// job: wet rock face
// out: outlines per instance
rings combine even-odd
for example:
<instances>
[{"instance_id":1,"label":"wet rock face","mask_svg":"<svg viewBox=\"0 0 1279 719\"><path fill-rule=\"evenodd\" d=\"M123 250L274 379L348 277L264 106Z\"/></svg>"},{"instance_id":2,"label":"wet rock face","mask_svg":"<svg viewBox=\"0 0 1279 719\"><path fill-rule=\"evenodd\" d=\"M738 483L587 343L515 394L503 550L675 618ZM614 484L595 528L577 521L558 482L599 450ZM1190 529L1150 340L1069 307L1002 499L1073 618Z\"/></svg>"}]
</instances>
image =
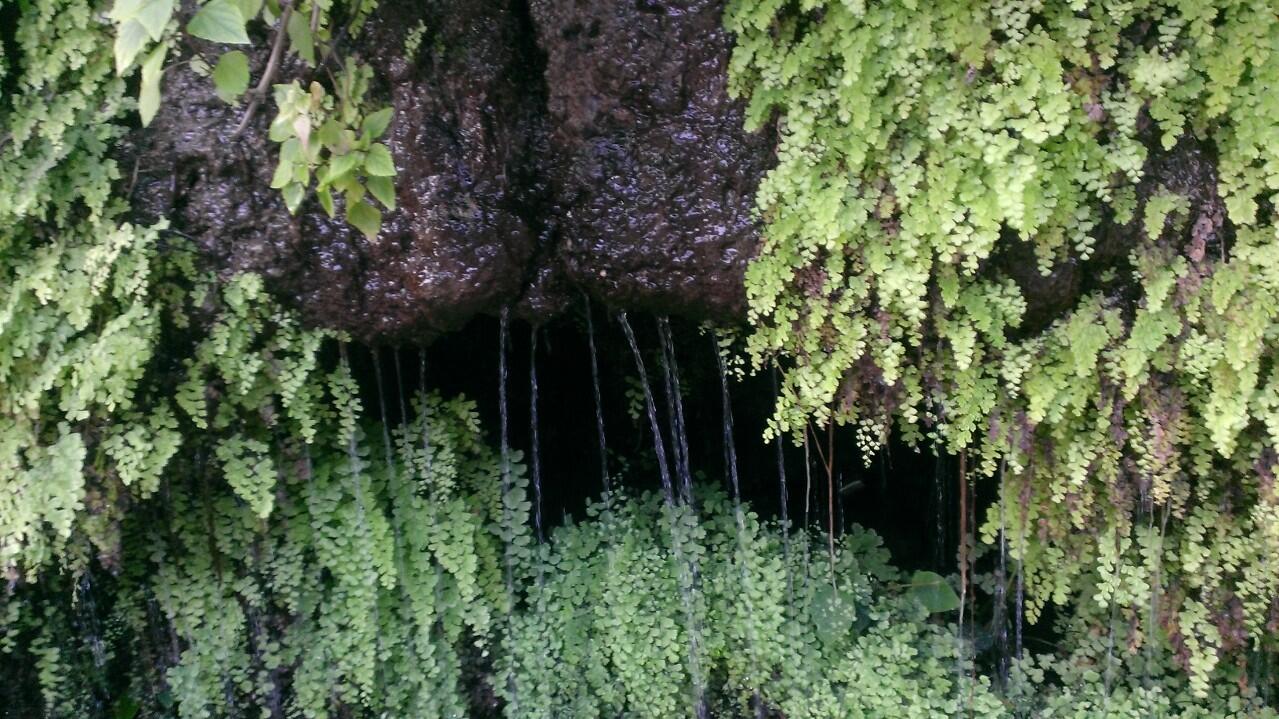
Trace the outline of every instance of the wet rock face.
<instances>
[{"instance_id":1,"label":"wet rock face","mask_svg":"<svg viewBox=\"0 0 1279 719\"><path fill-rule=\"evenodd\" d=\"M174 228L194 239L212 265L224 274L253 270L267 276L273 290L299 308L311 323L347 330L365 340L415 341L456 329L476 314L518 299L527 280L536 244L533 229L544 191L535 170L542 119L540 64L523 38L532 34L508 1L415 2L387 0L350 51L372 65L382 86L374 91L397 110L387 139L398 166L396 211L385 214L382 234L371 243L340 219L329 219L312 200L293 218L269 185L277 149L265 137L273 110L264 102L249 130L237 137L233 131L244 111L217 100L207 79L177 72L165 89L170 99L152 128L141 136L140 180L134 202L146 214L169 217ZM406 36L418 26L425 28L418 51L411 56L404 50ZM303 67L286 68L282 76L307 78ZM255 79L266 61L263 48L254 59Z\"/></svg>"},{"instance_id":2,"label":"wet rock face","mask_svg":"<svg viewBox=\"0 0 1279 719\"><path fill-rule=\"evenodd\" d=\"M757 239L751 211L755 188L771 162L771 133L746 134L741 104L726 96L727 65L732 39L722 28L722 2L715 0L600 2L596 0L532 0L531 9L541 47L546 51L552 182L555 196L554 221L560 235L556 251L571 282L620 305L723 319L744 314L743 272Z\"/></svg>"},{"instance_id":3,"label":"wet rock face","mask_svg":"<svg viewBox=\"0 0 1279 719\"><path fill-rule=\"evenodd\" d=\"M274 108L265 102L244 134L234 134L245 109L229 107L214 96L208 80L179 69L166 76L166 103L151 128L136 133L125 156L138 167L133 193L140 220L167 216L174 230L192 239L219 273L258 272L312 323L343 329L367 341L422 342L508 305L532 320L546 319L587 292L605 304L705 318L733 318L744 312L743 271L758 236L751 217L754 189L770 162L772 138L744 133L741 108L724 92L730 39L720 28L722 0L677 3L545 0L383 0L356 43L345 50L374 67L376 101L390 102L396 111L387 139L397 163L397 210L385 214L382 234L372 243L310 202L293 218L269 184L277 148L264 137ZM255 38L254 80L265 64L266 37ZM285 67L279 81L310 79L304 67ZM416 53L405 51L405 40L417 28L423 29Z\"/></svg>"}]
</instances>

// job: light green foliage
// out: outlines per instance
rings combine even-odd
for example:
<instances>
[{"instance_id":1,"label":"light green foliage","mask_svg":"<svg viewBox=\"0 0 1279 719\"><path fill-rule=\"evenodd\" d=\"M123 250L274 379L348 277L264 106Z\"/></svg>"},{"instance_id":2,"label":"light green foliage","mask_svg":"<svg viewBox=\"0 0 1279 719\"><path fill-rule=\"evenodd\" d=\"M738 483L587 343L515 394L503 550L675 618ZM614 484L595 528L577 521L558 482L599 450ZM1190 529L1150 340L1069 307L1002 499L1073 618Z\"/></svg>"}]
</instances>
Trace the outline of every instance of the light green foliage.
<instances>
[{"instance_id":1,"label":"light green foliage","mask_svg":"<svg viewBox=\"0 0 1279 719\"><path fill-rule=\"evenodd\" d=\"M838 542L832 577L825 556L826 538L805 533L792 535L790 563L784 561L780 533L746 511L747 538L742 541L732 502L720 492L712 491L700 495L695 544L702 580L697 605L712 716L756 716L752 702L760 702L787 717L1251 717L1273 717L1251 690L1241 690L1228 673L1214 672L1212 688L1205 698L1195 697L1168 652L1138 645L1124 632L1107 678L1100 673L1106 661L1106 638L1095 631L1098 610L1089 610L1065 627L1067 652L1030 656L1016 668L1006 699L996 695L989 679L973 670L966 639L960 642L954 626L929 619L926 597L954 597L947 580L925 571L909 579L892 568L877 536L856 528ZM678 598L681 587L661 498L650 494L591 507L586 521L558 529L544 555L544 583L528 583L524 610L517 616L501 662L518 677L520 717L669 717L690 715L686 625ZM787 593L787 576L794 578L794 596ZM750 637L768 638L752 645Z\"/></svg>"},{"instance_id":2,"label":"light green foliage","mask_svg":"<svg viewBox=\"0 0 1279 719\"><path fill-rule=\"evenodd\" d=\"M118 171L107 151L122 129L111 122L122 106L123 83L114 78L105 24L88 3L40 2L16 15L15 54L4 66L4 84L15 92L0 99L0 334L0 570L11 582L53 562L81 568L95 550L112 553L111 527L119 516L121 495L145 496L156 489L156 477L179 442L164 408L136 407L136 394L157 340L161 312L154 296L155 246L160 228L144 229L119 221L120 203L109 199ZM132 432L114 423L121 416L153 427L155 432Z\"/></svg>"},{"instance_id":3,"label":"light green foliage","mask_svg":"<svg viewBox=\"0 0 1279 719\"><path fill-rule=\"evenodd\" d=\"M1217 630L1234 599L1242 603L1249 648L1272 652L1272 603L1279 594L1276 492L1279 386L1270 368L1279 324L1276 265L1279 231L1272 205L1279 187L1279 20L1270 4L1245 0L1101 2L833 2L732 2L726 23L738 37L731 68L733 89L750 98L749 123L756 128L777 112L780 132L777 166L763 181L756 200L765 226L763 248L747 272L747 289L755 330L748 347L758 366L782 358L785 380L770 433L799 433L808 421L852 423L873 450L895 423L906 438L972 454L977 472L1000 477L1013 555L1025 564L1031 618L1048 602L1064 603L1098 580L1107 584L1095 601L1137 608L1155 603L1160 632L1185 645L1196 692L1225 651ZM1027 303L1000 259L1028 242L1043 273L1091 260L1107 222L1129 250L1113 271L1130 273L1131 297L1103 279L1042 333L1020 329ZM1227 214L1223 219L1146 176L1151 154L1193 153L1196 141L1213 145L1219 183L1179 190L1221 195ZM993 513L982 534L991 541L1001 529Z\"/></svg>"},{"instance_id":4,"label":"light green foliage","mask_svg":"<svg viewBox=\"0 0 1279 719\"><path fill-rule=\"evenodd\" d=\"M374 716L458 716L464 711L459 656L465 643L487 640L502 597L498 575L497 501L491 490L498 470L495 454L480 443L473 404L431 396L418 402L419 420L394 430L392 452L385 456L362 438L349 453L340 432L332 436L332 448L285 442L277 445L275 505L269 513L241 500L241 490L188 493L170 508L178 526L166 529L168 540L152 525L136 528L138 545L164 548L152 551L154 578L141 591L153 593L186 649L166 675L181 717L225 716L233 706L267 706L283 700L289 713L312 717L336 716L364 706Z\"/></svg>"},{"instance_id":5,"label":"light green foliage","mask_svg":"<svg viewBox=\"0 0 1279 719\"><path fill-rule=\"evenodd\" d=\"M1210 686L1202 693L1186 682L1184 673L1169 653L1152 651L1138 636L1146 629L1139 623L1110 621L1105 632L1097 631L1108 611L1094 605L1060 622L1066 652L1055 654L1029 654L1020 662L1014 662L1006 698L1017 716L1031 716L1049 719L1081 719L1099 717L1118 719L1158 717L1165 719L1268 719L1279 716L1272 707L1267 707L1245 675L1236 669L1214 672Z\"/></svg>"},{"instance_id":6,"label":"light green foliage","mask_svg":"<svg viewBox=\"0 0 1279 719\"><path fill-rule=\"evenodd\" d=\"M698 529L683 550L699 557L700 590L696 601L703 672L715 680L708 693L716 716L751 716L750 702L758 697L788 717L956 716L965 700L980 715L998 716L1001 706L983 679L959 692L956 671L959 648L952 630L923 621L928 614L910 593L896 595L899 577L875 536L858 528L840 540L833 577L823 556L826 538L801 534L792 538L791 561L784 563L780 533L744 511L741 530L732 502L717 491L699 497L700 518L687 524ZM673 539L659 497L647 494L639 499L592 507L589 521L557 530L548 556L544 585L530 587L527 608L515 624L506 655L518 675L522 714L532 717L669 717L690 715L687 624L678 598L682 589L671 546ZM787 597L787 575L794 577L794 597Z\"/></svg>"},{"instance_id":7,"label":"light green foliage","mask_svg":"<svg viewBox=\"0 0 1279 719\"><path fill-rule=\"evenodd\" d=\"M364 117L361 108L370 74L368 68L349 65L340 76L336 95L329 95L319 83L312 82L307 92L297 82L275 86L275 98L279 111L270 129L270 139L281 143L281 153L271 186L280 189L291 213L298 209L315 176L317 180L315 191L320 204L331 217L335 211L334 193L343 197L347 220L371 240L376 239L381 224L381 213L365 196L370 195L385 207L395 209L395 194L392 179L396 172L388 147L375 141L385 133L392 115L390 107Z\"/></svg>"}]
</instances>

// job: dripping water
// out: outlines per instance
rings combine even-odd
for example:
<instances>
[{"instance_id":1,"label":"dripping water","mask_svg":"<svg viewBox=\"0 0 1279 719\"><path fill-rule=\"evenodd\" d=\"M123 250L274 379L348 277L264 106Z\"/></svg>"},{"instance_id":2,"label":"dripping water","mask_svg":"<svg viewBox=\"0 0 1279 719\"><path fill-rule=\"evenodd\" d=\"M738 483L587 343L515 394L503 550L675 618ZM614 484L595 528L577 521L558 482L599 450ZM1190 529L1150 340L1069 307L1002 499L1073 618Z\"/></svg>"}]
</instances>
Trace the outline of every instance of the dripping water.
<instances>
[{"instance_id":1,"label":"dripping water","mask_svg":"<svg viewBox=\"0 0 1279 719\"><path fill-rule=\"evenodd\" d=\"M1024 600L1024 567L1026 550L1026 516L1029 504L1029 498L1027 492L1029 488L1028 484L1023 484L1023 489L1019 497L1018 553L1016 565L1015 600L1015 631L1014 635L1015 645L1014 657L1017 662L1022 660L1023 640Z\"/></svg>"},{"instance_id":2,"label":"dripping water","mask_svg":"<svg viewBox=\"0 0 1279 719\"><path fill-rule=\"evenodd\" d=\"M500 452L500 474L502 498L502 529L504 537L504 578L506 597L505 613L508 629L512 626L514 618L515 590L514 581L514 556L509 538L513 530L513 519L510 506L511 476L508 424L508 400L507 396L509 333L509 308L503 307L500 316L499 343L499 382ZM513 716L520 716L516 675L512 669L507 676L507 690L511 700L511 712Z\"/></svg>"},{"instance_id":3,"label":"dripping water","mask_svg":"<svg viewBox=\"0 0 1279 719\"><path fill-rule=\"evenodd\" d=\"M380 348L373 348L374 355L373 359L376 389L378 396L378 401L381 431L385 460L389 471L394 479L397 475L397 470L390 433L387 403L382 370L382 360Z\"/></svg>"},{"instance_id":4,"label":"dripping water","mask_svg":"<svg viewBox=\"0 0 1279 719\"><path fill-rule=\"evenodd\" d=\"M660 478L667 503L673 506L675 498L670 472L652 393L641 354L632 329L627 319L626 312L621 312L618 317L634 358L639 376L650 426L654 440L654 446Z\"/></svg>"},{"instance_id":5,"label":"dripping water","mask_svg":"<svg viewBox=\"0 0 1279 719\"><path fill-rule=\"evenodd\" d=\"M641 353L625 312L621 312L618 317L635 361L641 384L663 488L670 529L672 547L680 588L682 602L686 617L686 628L689 642L688 665L692 687L692 699L695 717L705 719L708 715L705 699L705 684L701 674L700 657L700 626L695 612L693 599L695 570L685 558L683 533L680 529L679 509L676 505L674 489L665 453L654 400Z\"/></svg>"},{"instance_id":6,"label":"dripping water","mask_svg":"<svg viewBox=\"0 0 1279 719\"><path fill-rule=\"evenodd\" d=\"M997 672L1000 689L1004 689L1007 685L1009 672L1007 639L1006 604L1007 559L1005 485L1006 459L1001 459L999 474L999 561L995 585L994 614L993 620L995 633L997 660Z\"/></svg>"},{"instance_id":7,"label":"dripping water","mask_svg":"<svg viewBox=\"0 0 1279 719\"><path fill-rule=\"evenodd\" d=\"M530 333L530 368L529 372L530 402L530 468L534 494L534 525L536 538L539 544L545 542L542 514L543 501L542 496L539 428L538 405L538 385L537 366L538 330L534 326Z\"/></svg>"},{"instance_id":8,"label":"dripping water","mask_svg":"<svg viewBox=\"0 0 1279 719\"><path fill-rule=\"evenodd\" d=\"M663 374L669 417L674 469L680 481L680 492L682 500L686 503L692 503L691 475L688 446L679 373L675 350L668 319L664 317L658 317L657 324L659 343L661 351L660 358Z\"/></svg>"},{"instance_id":9,"label":"dripping water","mask_svg":"<svg viewBox=\"0 0 1279 719\"><path fill-rule=\"evenodd\" d=\"M777 465L777 473L779 488L779 507L782 538L783 560L786 572L788 609L793 605L794 593L794 586L793 575L790 558L790 523L788 509L788 493L785 469L784 438L780 431L776 434L775 442ZM774 398L779 397L778 369L774 364L771 370L772 386Z\"/></svg>"},{"instance_id":10,"label":"dripping water","mask_svg":"<svg viewBox=\"0 0 1279 719\"><path fill-rule=\"evenodd\" d=\"M805 587L808 583L811 553L811 544L809 536L811 495L812 489L812 468L810 452L809 431L805 424L803 441L805 476L805 485L803 519L804 540L803 549L803 576Z\"/></svg>"},{"instance_id":11,"label":"dripping water","mask_svg":"<svg viewBox=\"0 0 1279 719\"><path fill-rule=\"evenodd\" d=\"M745 561L749 543L746 530L744 513L741 500L731 401L723 353L717 336L713 332L710 336L718 367L722 404L723 449L726 471L731 487L737 533L738 555L742 586L742 596L746 606L747 622L747 652L754 670L759 671L754 632L754 617L753 594L748 567Z\"/></svg>"},{"instance_id":12,"label":"dripping water","mask_svg":"<svg viewBox=\"0 0 1279 719\"><path fill-rule=\"evenodd\" d=\"M948 563L945 557L946 541L945 513L946 509L944 494L943 460L939 449L934 447L935 457L934 482L935 493L934 502L936 525L934 552L934 565L940 569L944 570Z\"/></svg>"},{"instance_id":13,"label":"dripping water","mask_svg":"<svg viewBox=\"0 0 1279 719\"><path fill-rule=\"evenodd\" d=\"M419 349L419 391L421 399L420 421L421 425L421 442L423 454L423 482L428 489L427 505L432 526L438 526L438 503L435 493L430 425L430 419L427 384L427 367L425 351ZM431 564L435 578L434 587L435 607L444 605L443 588L444 584L443 567L437 559L433 558ZM435 632L440 626L441 620L438 616L432 620L431 632ZM401 385L400 394L403 402L403 389ZM406 442L410 442L409 436L406 430ZM397 356L397 377L399 369Z\"/></svg>"},{"instance_id":14,"label":"dripping water","mask_svg":"<svg viewBox=\"0 0 1279 719\"><path fill-rule=\"evenodd\" d=\"M598 437L600 468L602 484L606 506L610 501L611 488L608 467L607 451L601 394L597 352L592 314L589 298L586 298L586 317L591 367L592 386L594 398L596 424Z\"/></svg>"},{"instance_id":15,"label":"dripping water","mask_svg":"<svg viewBox=\"0 0 1279 719\"><path fill-rule=\"evenodd\" d=\"M76 622L79 626L78 634L82 639L82 644L87 645L95 670L94 675L101 676L106 660L106 649L102 634L97 603L92 580L91 568L86 566L76 585L75 608ZM94 685L90 693L93 706L93 716L105 716L105 704L100 687Z\"/></svg>"},{"instance_id":16,"label":"dripping water","mask_svg":"<svg viewBox=\"0 0 1279 719\"><path fill-rule=\"evenodd\" d=\"M368 525L364 499L362 473L363 469L358 450L355 426L353 426L347 437L348 468L351 473L353 492L356 503L358 529L361 535L362 547L362 555L360 559L365 567L374 568L371 545L372 538ZM383 657L383 641L379 605L375 595L372 607L375 632L376 657ZM344 374L350 377L351 372L346 343L339 343L340 362ZM379 687L384 686L380 672L381 662L377 661L378 675L375 679L375 684ZM373 584L377 584L376 569L371 569L374 575L370 578Z\"/></svg>"},{"instance_id":17,"label":"dripping water","mask_svg":"<svg viewBox=\"0 0 1279 719\"><path fill-rule=\"evenodd\" d=\"M958 624L956 628L956 685L961 697L966 697L970 685L966 670L967 650L964 639L967 603L969 598L968 586L969 582L968 528L969 508L968 480L966 469L966 454L961 452L959 462L958 485L959 496L958 537L957 555L960 578L960 601L958 609Z\"/></svg>"}]
</instances>

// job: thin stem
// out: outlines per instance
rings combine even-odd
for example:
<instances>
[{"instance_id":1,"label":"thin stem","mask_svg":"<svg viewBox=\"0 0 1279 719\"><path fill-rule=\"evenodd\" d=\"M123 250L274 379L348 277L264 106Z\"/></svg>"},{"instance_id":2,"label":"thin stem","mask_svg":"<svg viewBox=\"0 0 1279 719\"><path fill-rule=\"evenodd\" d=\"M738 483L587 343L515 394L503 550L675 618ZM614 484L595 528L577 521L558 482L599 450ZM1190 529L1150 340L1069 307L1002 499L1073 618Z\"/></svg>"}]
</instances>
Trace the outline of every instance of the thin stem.
<instances>
[{"instance_id":1,"label":"thin stem","mask_svg":"<svg viewBox=\"0 0 1279 719\"><path fill-rule=\"evenodd\" d=\"M252 90L250 100L245 112L232 137L237 137L246 129L267 91L270 87L279 71L284 48L284 40L287 34L287 24L293 11L293 6L288 3L283 3L283 10L273 43L267 66L259 82Z\"/></svg>"}]
</instances>

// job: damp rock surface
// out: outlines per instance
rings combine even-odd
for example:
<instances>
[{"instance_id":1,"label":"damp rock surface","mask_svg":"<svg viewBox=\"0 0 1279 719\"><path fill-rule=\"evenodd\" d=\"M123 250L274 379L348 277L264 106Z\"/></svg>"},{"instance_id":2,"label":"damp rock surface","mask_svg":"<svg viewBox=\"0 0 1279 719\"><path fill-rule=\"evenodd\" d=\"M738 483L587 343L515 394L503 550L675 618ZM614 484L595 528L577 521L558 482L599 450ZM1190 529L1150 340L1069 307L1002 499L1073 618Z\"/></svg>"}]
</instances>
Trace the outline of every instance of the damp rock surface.
<instances>
[{"instance_id":1,"label":"damp rock surface","mask_svg":"<svg viewBox=\"0 0 1279 719\"><path fill-rule=\"evenodd\" d=\"M731 38L722 26L723 3L718 0L620 2L532 0L531 11L546 58L550 157L549 171L555 198L553 220L559 232L556 252L571 283L619 305L646 307L661 312L725 319L744 315L743 272L758 239L751 209L758 181L771 164L771 133L747 134L741 104L728 98L726 87Z\"/></svg>"},{"instance_id":2,"label":"damp rock surface","mask_svg":"<svg viewBox=\"0 0 1279 719\"><path fill-rule=\"evenodd\" d=\"M155 123L131 136L125 159L136 167L131 191L140 221L167 217L174 232L193 241L211 268L225 276L248 271L262 273L275 293L298 308L310 323L341 329L369 342L420 342L457 329L477 315L497 313L505 305L535 323L555 315L586 293L609 306L728 321L744 315L743 268L757 246L758 229L752 217L753 190L771 163L772 133L745 133L741 103L728 98L725 79L732 39L721 29L722 0L651 2L472 0L383 0L349 51L374 68L373 102L389 103L396 111L386 139L397 166L397 210L385 213L381 234L371 242L340 219L329 219L313 200L292 217L269 185L277 149L265 136L274 108L264 101L243 133L235 133L246 110L218 100L209 81L182 67L166 76L166 101ZM265 65L268 39L259 27L251 60L255 83ZM306 67L286 64L278 81L310 81ZM406 38L416 30L422 37L415 53L406 51ZM187 51L217 52L194 41Z\"/></svg>"}]
</instances>

